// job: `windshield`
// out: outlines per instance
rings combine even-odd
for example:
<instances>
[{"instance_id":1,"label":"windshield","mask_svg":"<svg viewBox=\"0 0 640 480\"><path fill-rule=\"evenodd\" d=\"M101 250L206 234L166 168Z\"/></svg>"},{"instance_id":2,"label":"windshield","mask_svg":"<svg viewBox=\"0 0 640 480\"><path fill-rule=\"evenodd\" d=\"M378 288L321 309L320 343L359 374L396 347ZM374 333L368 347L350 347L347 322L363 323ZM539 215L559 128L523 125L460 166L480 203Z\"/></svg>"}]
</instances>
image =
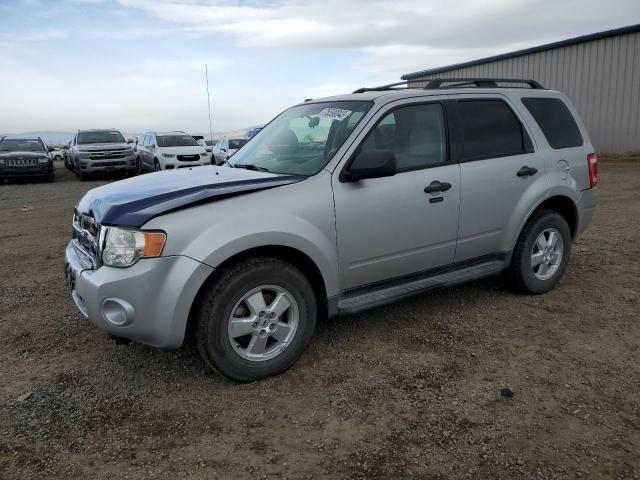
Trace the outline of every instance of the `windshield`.
<instances>
[{"instance_id":1,"label":"windshield","mask_svg":"<svg viewBox=\"0 0 640 480\"><path fill-rule=\"evenodd\" d=\"M298 105L285 111L264 128L243 148L236 153L229 161L232 166L240 168L244 166L276 173L306 175L313 175L322 169L331 159L370 108L372 102L360 101L350 102L327 102Z\"/></svg>"},{"instance_id":2,"label":"windshield","mask_svg":"<svg viewBox=\"0 0 640 480\"><path fill-rule=\"evenodd\" d=\"M17 151L40 152L45 152L44 146L40 140L36 139L5 139L0 142L0 151Z\"/></svg>"},{"instance_id":3,"label":"windshield","mask_svg":"<svg viewBox=\"0 0 640 480\"><path fill-rule=\"evenodd\" d=\"M87 144L110 143L126 143L125 139L120 132L116 131L87 131L83 132L79 132L77 138L77 144Z\"/></svg>"},{"instance_id":4,"label":"windshield","mask_svg":"<svg viewBox=\"0 0 640 480\"><path fill-rule=\"evenodd\" d=\"M161 147L169 147L192 146L200 146L192 136L184 134L186 135L167 135L157 136L158 146Z\"/></svg>"},{"instance_id":5,"label":"windshield","mask_svg":"<svg viewBox=\"0 0 640 480\"><path fill-rule=\"evenodd\" d=\"M239 149L243 146L248 142L248 139L230 139L229 142L229 149L235 149L235 150Z\"/></svg>"}]
</instances>

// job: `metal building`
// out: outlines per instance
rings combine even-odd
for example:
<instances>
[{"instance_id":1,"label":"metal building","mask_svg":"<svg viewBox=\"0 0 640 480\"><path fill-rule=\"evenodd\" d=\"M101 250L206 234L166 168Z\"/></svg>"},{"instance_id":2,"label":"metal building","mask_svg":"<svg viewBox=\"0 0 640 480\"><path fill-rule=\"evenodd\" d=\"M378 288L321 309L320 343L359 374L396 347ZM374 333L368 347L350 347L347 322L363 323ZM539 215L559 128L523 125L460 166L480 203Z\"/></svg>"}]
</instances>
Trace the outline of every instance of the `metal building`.
<instances>
[{"instance_id":1,"label":"metal building","mask_svg":"<svg viewBox=\"0 0 640 480\"><path fill-rule=\"evenodd\" d=\"M561 91L568 95L580 113L589 131L593 143L597 151L615 153L640 150L640 24L574 38L513 52L481 59L402 75L402 80L407 80L410 87L423 87L429 78L482 77L515 78L535 79L547 88Z\"/></svg>"}]
</instances>

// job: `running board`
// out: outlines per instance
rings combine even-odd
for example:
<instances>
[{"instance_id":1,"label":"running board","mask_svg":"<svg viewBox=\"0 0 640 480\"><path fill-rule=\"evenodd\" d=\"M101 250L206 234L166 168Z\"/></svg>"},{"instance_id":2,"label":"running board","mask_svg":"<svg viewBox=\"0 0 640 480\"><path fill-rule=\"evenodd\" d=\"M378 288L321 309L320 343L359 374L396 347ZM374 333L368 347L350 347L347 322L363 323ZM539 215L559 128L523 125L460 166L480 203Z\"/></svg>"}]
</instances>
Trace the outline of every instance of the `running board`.
<instances>
[{"instance_id":1,"label":"running board","mask_svg":"<svg viewBox=\"0 0 640 480\"><path fill-rule=\"evenodd\" d=\"M458 269L440 273L436 273L416 279L412 276L413 280L390 286L383 286L374 289L368 288L365 293L347 294L338 301L338 315L351 314L377 307L421 293L434 289L458 284L497 274L504 270L506 265L504 260L493 260Z\"/></svg>"}]
</instances>

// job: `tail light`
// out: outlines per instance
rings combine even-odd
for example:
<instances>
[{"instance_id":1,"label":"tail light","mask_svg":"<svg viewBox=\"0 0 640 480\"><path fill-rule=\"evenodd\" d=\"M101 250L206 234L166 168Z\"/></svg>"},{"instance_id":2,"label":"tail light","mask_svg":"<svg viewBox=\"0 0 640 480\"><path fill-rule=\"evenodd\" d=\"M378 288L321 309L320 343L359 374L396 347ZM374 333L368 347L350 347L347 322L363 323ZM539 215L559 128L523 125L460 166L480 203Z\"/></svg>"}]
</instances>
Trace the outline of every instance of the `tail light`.
<instances>
[{"instance_id":1,"label":"tail light","mask_svg":"<svg viewBox=\"0 0 640 480\"><path fill-rule=\"evenodd\" d=\"M590 187L592 188L597 186L598 165L597 161L597 157L595 153L592 153L587 155L588 172L589 176Z\"/></svg>"}]
</instances>

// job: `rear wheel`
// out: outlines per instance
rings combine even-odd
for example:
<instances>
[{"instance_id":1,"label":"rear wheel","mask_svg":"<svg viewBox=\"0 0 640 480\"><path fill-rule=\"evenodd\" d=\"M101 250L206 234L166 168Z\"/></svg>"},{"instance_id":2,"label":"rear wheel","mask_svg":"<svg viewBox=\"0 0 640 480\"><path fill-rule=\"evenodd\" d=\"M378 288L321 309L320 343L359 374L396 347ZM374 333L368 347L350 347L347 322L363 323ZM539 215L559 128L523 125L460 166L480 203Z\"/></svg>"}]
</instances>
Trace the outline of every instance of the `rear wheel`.
<instances>
[{"instance_id":1,"label":"rear wheel","mask_svg":"<svg viewBox=\"0 0 640 480\"><path fill-rule=\"evenodd\" d=\"M507 273L511 286L521 292L531 294L543 294L554 288L561 278L567 266L571 250L571 233L567 221L558 212L547 210L541 210L528 221L521 234L513 254L511 264Z\"/></svg>"},{"instance_id":2,"label":"rear wheel","mask_svg":"<svg viewBox=\"0 0 640 480\"><path fill-rule=\"evenodd\" d=\"M292 366L302 354L310 342L315 327L317 315L316 299L309 281L296 267L277 259L266 257L255 257L241 262L226 269L203 297L199 308L196 341L200 354L207 364L220 373L232 379L240 381L251 381L282 373Z\"/></svg>"}]
</instances>

